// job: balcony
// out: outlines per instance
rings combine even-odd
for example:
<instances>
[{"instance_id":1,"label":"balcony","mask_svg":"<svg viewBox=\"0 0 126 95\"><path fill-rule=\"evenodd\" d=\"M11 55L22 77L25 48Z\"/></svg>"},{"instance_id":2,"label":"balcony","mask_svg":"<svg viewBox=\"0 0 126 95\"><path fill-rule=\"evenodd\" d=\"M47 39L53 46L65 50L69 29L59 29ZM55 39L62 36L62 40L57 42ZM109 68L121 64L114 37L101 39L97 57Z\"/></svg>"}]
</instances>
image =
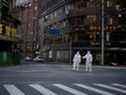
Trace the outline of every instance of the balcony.
<instances>
[{"instance_id":1,"label":"balcony","mask_svg":"<svg viewBox=\"0 0 126 95\"><path fill-rule=\"evenodd\" d=\"M71 9L69 12L69 16L71 17L72 15L72 17L76 16L89 15L95 15L99 14L97 15L101 14L101 8L95 7L85 7L87 8L76 9L78 8ZM113 15L117 15L118 13L118 12L115 8L111 7L107 8L105 8L105 14Z\"/></svg>"},{"instance_id":2,"label":"balcony","mask_svg":"<svg viewBox=\"0 0 126 95\"><path fill-rule=\"evenodd\" d=\"M70 18L71 16L74 17L75 16L76 18L76 16L89 15L96 15L98 12L97 8L84 8L80 9L72 9L69 13Z\"/></svg>"}]
</instances>

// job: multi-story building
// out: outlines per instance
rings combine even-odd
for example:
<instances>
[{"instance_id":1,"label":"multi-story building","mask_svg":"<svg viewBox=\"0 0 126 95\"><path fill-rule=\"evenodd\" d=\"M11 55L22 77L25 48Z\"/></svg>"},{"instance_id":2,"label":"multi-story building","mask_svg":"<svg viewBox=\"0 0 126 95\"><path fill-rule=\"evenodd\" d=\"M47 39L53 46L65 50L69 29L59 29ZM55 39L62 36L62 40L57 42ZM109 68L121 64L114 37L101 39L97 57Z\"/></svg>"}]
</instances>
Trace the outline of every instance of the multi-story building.
<instances>
[{"instance_id":1,"label":"multi-story building","mask_svg":"<svg viewBox=\"0 0 126 95\"><path fill-rule=\"evenodd\" d=\"M17 49L17 44L19 41L20 40L18 36L17 35L17 28L20 23L20 21L12 14L10 10L11 10L12 6L10 6L10 2L11 4L12 0L0 0L0 57L1 55L0 59L0 63L1 63L0 65L7 65L17 64L21 63L18 61L20 61L19 54L20 49L18 47Z\"/></svg>"},{"instance_id":2,"label":"multi-story building","mask_svg":"<svg viewBox=\"0 0 126 95\"><path fill-rule=\"evenodd\" d=\"M39 3L40 8L39 12L40 12L39 20L41 32L43 34L42 39L42 51L48 52L43 54L55 60L66 60L70 59L71 54L73 54L74 54L74 51L78 50L82 51L82 56L85 51L85 50L90 49L96 56L95 55L95 60L100 62L100 58L99 56L101 52L101 18L102 20L101 11L101 0L47 0L39 1L43 3ZM113 53L116 51L120 51L120 47L116 45L115 47L115 44L113 40L114 36L112 35L118 32L119 22L119 18L118 18L120 10L120 5L116 3L111 0L105 0L104 5L105 9L104 10L104 21L105 19L104 25L105 31L104 29L105 38L104 36L105 44L105 57L109 58L110 56L114 56L118 55ZM113 58L109 59L112 63ZM71 49L73 52L71 53Z\"/></svg>"},{"instance_id":3,"label":"multi-story building","mask_svg":"<svg viewBox=\"0 0 126 95\"><path fill-rule=\"evenodd\" d=\"M69 46L68 39L68 35L64 35L66 31L67 32L70 32L68 28L69 28L68 25L68 20L66 18L67 7L65 7L66 2L63 0L45 0L41 1L41 0L39 1L43 3L39 3L40 5L40 20L39 18L40 27L42 35L42 41L41 39L42 46L41 44L43 54L47 57L47 56L54 60L58 60L56 58L57 55L60 59L61 55L60 57L61 52L60 54L61 50L63 55L64 54L66 55L64 59L64 56L62 60L70 58L67 56L69 56L68 47L69 49L68 44Z\"/></svg>"},{"instance_id":4,"label":"multi-story building","mask_svg":"<svg viewBox=\"0 0 126 95\"><path fill-rule=\"evenodd\" d=\"M11 45L6 46L8 45L5 44L10 43L11 44L16 42L18 39L17 40L16 30L19 23L18 19L14 18L12 14L9 12L10 8L9 3L10 5L10 1L8 0L1 0L0 3L0 43L1 41L3 45L1 45L1 49L5 50L3 49L9 49L9 47L11 51ZM6 47L7 48L4 48L4 44Z\"/></svg>"},{"instance_id":5,"label":"multi-story building","mask_svg":"<svg viewBox=\"0 0 126 95\"><path fill-rule=\"evenodd\" d=\"M38 18L38 0L12 0L11 5L12 6L11 11L13 14L19 18L21 24L20 25L18 28L17 33L18 31L18 34L22 40L22 48L24 52L24 55L27 56L32 56L37 45L38 48L38 36L37 38L38 34L38 24L37 26Z\"/></svg>"}]
</instances>

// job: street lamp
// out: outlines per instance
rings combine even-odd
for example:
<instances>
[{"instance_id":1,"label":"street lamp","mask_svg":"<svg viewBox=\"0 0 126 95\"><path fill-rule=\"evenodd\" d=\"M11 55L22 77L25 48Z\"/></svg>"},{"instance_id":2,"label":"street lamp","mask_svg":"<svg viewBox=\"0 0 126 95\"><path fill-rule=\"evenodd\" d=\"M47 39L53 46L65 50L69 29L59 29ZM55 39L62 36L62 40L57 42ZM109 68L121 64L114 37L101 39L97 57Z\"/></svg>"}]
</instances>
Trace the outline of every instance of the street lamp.
<instances>
[{"instance_id":1,"label":"street lamp","mask_svg":"<svg viewBox=\"0 0 126 95\"><path fill-rule=\"evenodd\" d=\"M102 28L101 33L101 64L104 65L104 29L105 31L104 22L104 0L102 0L102 10L101 8L102 14L102 20L101 21L102 25L101 30Z\"/></svg>"},{"instance_id":2,"label":"street lamp","mask_svg":"<svg viewBox=\"0 0 126 95\"><path fill-rule=\"evenodd\" d=\"M69 43L70 55L70 64L72 64L72 39L71 37Z\"/></svg>"},{"instance_id":3,"label":"street lamp","mask_svg":"<svg viewBox=\"0 0 126 95\"><path fill-rule=\"evenodd\" d=\"M32 46L32 55L34 58L34 51L36 51L36 47L37 43L36 40L37 42L36 37L36 23L37 17L33 17L33 32L32 39L33 37Z\"/></svg>"}]
</instances>

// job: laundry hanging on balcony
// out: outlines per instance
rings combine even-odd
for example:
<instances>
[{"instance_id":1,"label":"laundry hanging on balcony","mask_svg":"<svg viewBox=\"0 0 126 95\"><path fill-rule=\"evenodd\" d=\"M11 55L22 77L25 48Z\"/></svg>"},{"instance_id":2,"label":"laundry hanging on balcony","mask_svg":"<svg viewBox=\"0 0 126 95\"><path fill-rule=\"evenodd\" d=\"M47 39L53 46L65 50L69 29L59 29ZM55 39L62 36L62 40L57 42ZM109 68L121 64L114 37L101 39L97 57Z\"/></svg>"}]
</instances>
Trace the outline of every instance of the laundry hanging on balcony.
<instances>
[{"instance_id":1,"label":"laundry hanging on balcony","mask_svg":"<svg viewBox=\"0 0 126 95\"><path fill-rule=\"evenodd\" d=\"M24 7L32 2L30 1L32 0L16 0L16 6L19 7Z\"/></svg>"}]
</instances>

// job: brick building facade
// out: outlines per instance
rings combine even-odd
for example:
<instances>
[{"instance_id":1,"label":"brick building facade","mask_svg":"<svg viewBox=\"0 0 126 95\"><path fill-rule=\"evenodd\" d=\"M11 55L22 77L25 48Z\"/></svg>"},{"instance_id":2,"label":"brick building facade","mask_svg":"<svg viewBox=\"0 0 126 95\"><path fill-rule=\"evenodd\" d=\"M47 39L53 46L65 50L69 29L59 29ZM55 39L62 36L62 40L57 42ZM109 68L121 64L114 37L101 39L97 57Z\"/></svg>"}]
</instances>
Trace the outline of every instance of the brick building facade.
<instances>
[{"instance_id":1,"label":"brick building facade","mask_svg":"<svg viewBox=\"0 0 126 95\"><path fill-rule=\"evenodd\" d=\"M27 56L33 56L34 51L38 43L37 42L38 26L37 24L38 20L37 22L38 18L38 0L12 0L11 4L10 2L11 8L11 12L17 17L18 17L21 22L21 24L18 28L17 33L18 31L18 34L22 40L21 44L22 48L23 52L24 50L24 55Z\"/></svg>"}]
</instances>

